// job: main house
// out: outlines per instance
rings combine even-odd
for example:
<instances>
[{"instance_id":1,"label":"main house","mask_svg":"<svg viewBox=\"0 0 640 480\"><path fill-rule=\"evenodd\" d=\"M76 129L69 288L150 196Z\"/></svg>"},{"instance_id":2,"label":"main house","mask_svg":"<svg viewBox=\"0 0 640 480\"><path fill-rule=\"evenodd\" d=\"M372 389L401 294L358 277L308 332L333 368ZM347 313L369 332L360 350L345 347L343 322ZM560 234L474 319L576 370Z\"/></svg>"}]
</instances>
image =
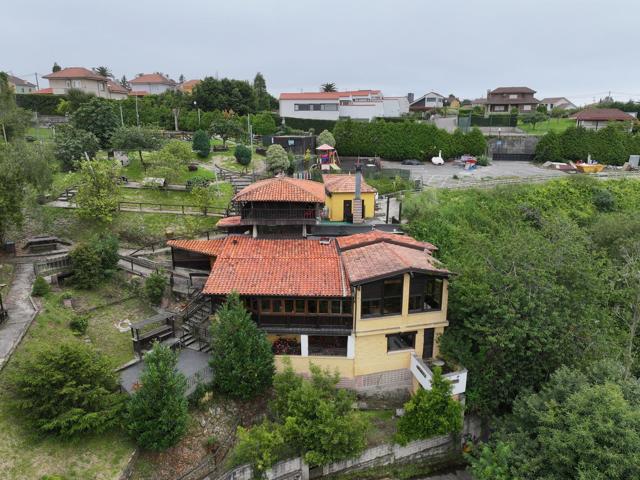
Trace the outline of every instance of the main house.
<instances>
[{"instance_id":1,"label":"main house","mask_svg":"<svg viewBox=\"0 0 640 480\"><path fill-rule=\"evenodd\" d=\"M134 95L138 93L147 94L160 94L170 90L176 90L178 84L173 80L161 73L157 72L150 74L139 74L129 82L131 89Z\"/></svg>"},{"instance_id":2,"label":"main house","mask_svg":"<svg viewBox=\"0 0 640 480\"><path fill-rule=\"evenodd\" d=\"M327 120L338 120L342 118L349 118L369 121L375 118L392 117L398 117L409 112L409 103L407 97L384 97L380 90L358 90L356 91L330 92L316 92L282 93L279 98L279 116L285 118L293 118Z\"/></svg>"},{"instance_id":3,"label":"main house","mask_svg":"<svg viewBox=\"0 0 640 480\"><path fill-rule=\"evenodd\" d=\"M373 230L365 233L335 238L301 239L263 239L240 235L231 235L210 240L170 240L174 268L206 269L209 274L202 292L210 299L213 312L231 292L237 292L256 323L267 335L280 367L286 355L297 372L308 375L311 364L339 371L342 386L366 393L375 393L431 387L431 364L442 365L438 358L438 339L447 325L447 288L451 273L431 255L436 249L433 245L405 236ZM466 371L444 371L453 385L453 394L465 392Z\"/></svg>"},{"instance_id":4,"label":"main house","mask_svg":"<svg viewBox=\"0 0 640 480\"><path fill-rule=\"evenodd\" d=\"M517 109L519 113L530 113L534 111L540 102L533 95L537 92L527 87L501 87L488 91L485 105L489 113L509 113L513 108Z\"/></svg>"}]
</instances>

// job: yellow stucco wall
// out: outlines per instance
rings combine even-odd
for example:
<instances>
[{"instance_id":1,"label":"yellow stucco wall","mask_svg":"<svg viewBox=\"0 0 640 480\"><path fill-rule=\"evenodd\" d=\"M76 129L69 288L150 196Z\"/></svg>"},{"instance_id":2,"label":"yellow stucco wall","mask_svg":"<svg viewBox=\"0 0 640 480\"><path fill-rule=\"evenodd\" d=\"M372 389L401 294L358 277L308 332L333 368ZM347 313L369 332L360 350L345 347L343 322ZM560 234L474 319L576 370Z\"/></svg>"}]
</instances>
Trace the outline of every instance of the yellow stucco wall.
<instances>
[{"instance_id":1,"label":"yellow stucco wall","mask_svg":"<svg viewBox=\"0 0 640 480\"><path fill-rule=\"evenodd\" d=\"M309 374L310 372L309 366L312 364L317 365L324 369L328 369L333 372L337 370L342 378L354 378L354 360L343 357L315 356L304 357L300 356L293 356L275 355L277 371L282 371L284 367L284 358L290 358L293 369L298 373Z\"/></svg>"},{"instance_id":2,"label":"yellow stucco wall","mask_svg":"<svg viewBox=\"0 0 640 480\"><path fill-rule=\"evenodd\" d=\"M333 193L330 195L326 195L325 204L329 210L329 219L332 221L344 221L344 216L343 205L344 200L354 200L356 194L352 193ZM375 193L370 192L361 194L364 204L364 214L365 218L373 218L375 211Z\"/></svg>"}]
</instances>

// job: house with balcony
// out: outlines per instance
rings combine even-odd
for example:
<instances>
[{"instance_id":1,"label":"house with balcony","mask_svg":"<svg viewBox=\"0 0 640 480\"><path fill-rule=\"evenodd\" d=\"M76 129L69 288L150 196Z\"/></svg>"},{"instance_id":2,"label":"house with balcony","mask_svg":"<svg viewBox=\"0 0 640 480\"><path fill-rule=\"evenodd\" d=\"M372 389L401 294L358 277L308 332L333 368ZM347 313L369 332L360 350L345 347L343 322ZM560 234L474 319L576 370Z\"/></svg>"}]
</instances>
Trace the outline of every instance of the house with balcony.
<instances>
[{"instance_id":1,"label":"house with balcony","mask_svg":"<svg viewBox=\"0 0 640 480\"><path fill-rule=\"evenodd\" d=\"M213 312L233 290L239 294L256 324L264 331L272 346L279 367L287 356L298 373L309 374L311 364L339 371L342 386L369 394L430 388L432 366L443 364L438 358L438 339L447 326L448 281L452 274L432 255L437 247L406 236L374 230L365 233L335 238L301 239L273 239L234 235L208 240L170 240L173 268L199 268L209 272L202 294L208 298ZM445 375L453 384L453 395L463 394L466 387L466 369L444 369Z\"/></svg>"},{"instance_id":2,"label":"house with balcony","mask_svg":"<svg viewBox=\"0 0 640 480\"><path fill-rule=\"evenodd\" d=\"M501 87L488 91L485 103L488 113L510 113L513 108L517 109L519 113L524 114L534 112L540 102L534 96L536 91L526 87Z\"/></svg>"}]
</instances>

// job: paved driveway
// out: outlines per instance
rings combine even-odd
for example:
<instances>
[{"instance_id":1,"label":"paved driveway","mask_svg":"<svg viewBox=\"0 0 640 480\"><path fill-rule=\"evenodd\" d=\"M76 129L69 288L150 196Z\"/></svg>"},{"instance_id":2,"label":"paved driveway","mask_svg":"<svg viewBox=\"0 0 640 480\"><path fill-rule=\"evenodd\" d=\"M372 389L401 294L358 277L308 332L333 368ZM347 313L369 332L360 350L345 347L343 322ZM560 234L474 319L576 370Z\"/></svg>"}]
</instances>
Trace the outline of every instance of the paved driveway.
<instances>
[{"instance_id":1,"label":"paved driveway","mask_svg":"<svg viewBox=\"0 0 640 480\"><path fill-rule=\"evenodd\" d=\"M472 171L465 171L458 163L448 162L441 166L437 166L427 162L417 166L411 166L403 165L399 162L383 161L383 168L400 168L410 170L412 179L420 179L424 185L429 186L447 188L454 188L463 184L470 184L499 179L527 179L550 178L568 175L565 173L554 170L544 169L532 163L516 161L495 161L488 167L478 167ZM458 179L453 178L455 174Z\"/></svg>"}]
</instances>

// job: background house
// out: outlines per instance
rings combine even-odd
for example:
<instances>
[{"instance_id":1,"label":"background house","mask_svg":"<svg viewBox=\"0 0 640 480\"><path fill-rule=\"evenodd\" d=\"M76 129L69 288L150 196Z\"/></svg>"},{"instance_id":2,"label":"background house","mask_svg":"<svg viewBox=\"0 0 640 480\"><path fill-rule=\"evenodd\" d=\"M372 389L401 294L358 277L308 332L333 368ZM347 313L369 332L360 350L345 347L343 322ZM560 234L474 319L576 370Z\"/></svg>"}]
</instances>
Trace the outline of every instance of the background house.
<instances>
[{"instance_id":1,"label":"background house","mask_svg":"<svg viewBox=\"0 0 640 480\"><path fill-rule=\"evenodd\" d=\"M188 80L181 83L177 86L178 90L183 91L181 92L192 94L193 90L201 81L202 80L193 79L192 80Z\"/></svg>"},{"instance_id":2,"label":"background house","mask_svg":"<svg viewBox=\"0 0 640 480\"><path fill-rule=\"evenodd\" d=\"M159 72L149 74L140 74L129 82L133 92L145 92L149 94L160 94L170 90L176 90L177 84L176 82Z\"/></svg>"},{"instance_id":3,"label":"background house","mask_svg":"<svg viewBox=\"0 0 640 480\"><path fill-rule=\"evenodd\" d=\"M109 94L109 98L119 100L126 99L130 91L124 87L120 84L110 79L107 82L107 90Z\"/></svg>"},{"instance_id":4,"label":"background house","mask_svg":"<svg viewBox=\"0 0 640 480\"><path fill-rule=\"evenodd\" d=\"M442 95L435 92L431 91L411 103L409 107L410 111L420 112L427 111L438 108L442 108L444 105L445 97Z\"/></svg>"},{"instance_id":5,"label":"background house","mask_svg":"<svg viewBox=\"0 0 640 480\"><path fill-rule=\"evenodd\" d=\"M540 104L545 106L548 112L552 111L555 108L563 109L564 110L577 108L578 107L565 97L548 97L541 100Z\"/></svg>"},{"instance_id":6,"label":"background house","mask_svg":"<svg viewBox=\"0 0 640 480\"><path fill-rule=\"evenodd\" d=\"M321 120L331 120L335 121L341 118L348 118L364 120L371 120L378 117L397 117L409 112L409 106L406 97L383 97L381 90L358 90L356 91L330 92L316 92L282 93L279 98L279 113L281 117L288 118L314 119Z\"/></svg>"},{"instance_id":7,"label":"background house","mask_svg":"<svg viewBox=\"0 0 640 480\"><path fill-rule=\"evenodd\" d=\"M90 93L102 98L109 98L109 93L107 87L108 79L96 73L92 70L81 67L68 67L44 76L49 82L51 93L56 94L65 94L71 88L82 90L86 93Z\"/></svg>"},{"instance_id":8,"label":"background house","mask_svg":"<svg viewBox=\"0 0 640 480\"><path fill-rule=\"evenodd\" d=\"M629 122L629 130L631 130L633 122L637 121L635 117L618 109L610 108L606 109L594 108L592 109L586 109L579 112L573 117L576 119L576 125L591 130L598 130L604 128L611 122Z\"/></svg>"},{"instance_id":9,"label":"background house","mask_svg":"<svg viewBox=\"0 0 640 480\"><path fill-rule=\"evenodd\" d=\"M488 113L509 113L512 108L516 108L519 113L529 113L535 111L540 102L533 95L537 92L527 87L501 87L488 91L486 102Z\"/></svg>"},{"instance_id":10,"label":"background house","mask_svg":"<svg viewBox=\"0 0 640 480\"><path fill-rule=\"evenodd\" d=\"M8 80L9 84L14 90L15 94L25 94L32 93L36 92L36 85L17 77L8 74Z\"/></svg>"}]
</instances>

